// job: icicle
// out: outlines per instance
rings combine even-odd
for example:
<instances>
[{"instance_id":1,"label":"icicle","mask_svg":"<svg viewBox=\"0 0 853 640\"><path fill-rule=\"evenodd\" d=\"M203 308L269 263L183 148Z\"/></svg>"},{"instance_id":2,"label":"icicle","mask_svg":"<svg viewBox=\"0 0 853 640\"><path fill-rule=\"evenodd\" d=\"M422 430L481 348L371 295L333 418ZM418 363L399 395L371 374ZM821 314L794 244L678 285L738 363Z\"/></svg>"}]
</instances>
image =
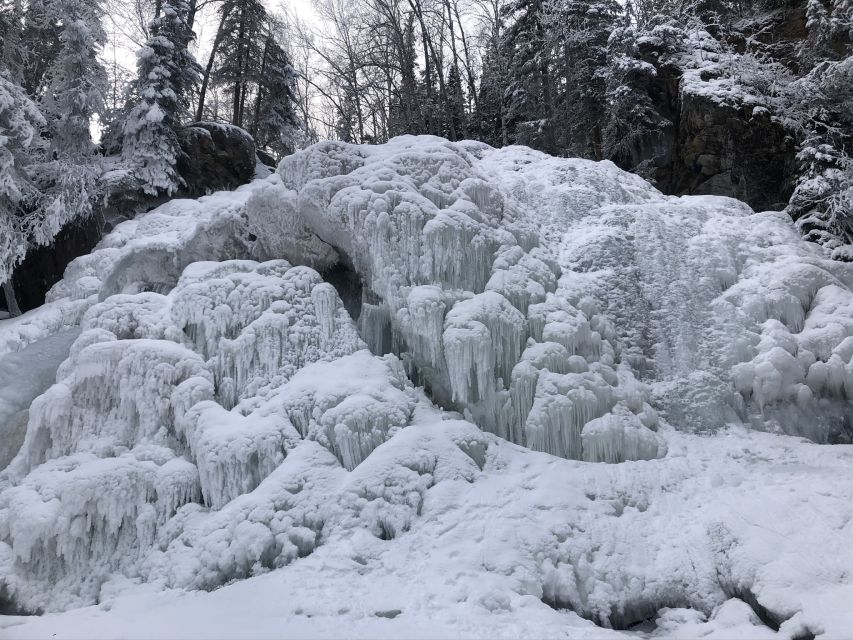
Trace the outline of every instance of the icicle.
<instances>
[{"instance_id":1,"label":"icicle","mask_svg":"<svg viewBox=\"0 0 853 640\"><path fill-rule=\"evenodd\" d=\"M583 452L583 460L590 462L618 463L628 460L644 460L657 458L662 454L657 435L641 424L636 415L621 409L592 420L585 425L582 432Z\"/></svg>"}]
</instances>

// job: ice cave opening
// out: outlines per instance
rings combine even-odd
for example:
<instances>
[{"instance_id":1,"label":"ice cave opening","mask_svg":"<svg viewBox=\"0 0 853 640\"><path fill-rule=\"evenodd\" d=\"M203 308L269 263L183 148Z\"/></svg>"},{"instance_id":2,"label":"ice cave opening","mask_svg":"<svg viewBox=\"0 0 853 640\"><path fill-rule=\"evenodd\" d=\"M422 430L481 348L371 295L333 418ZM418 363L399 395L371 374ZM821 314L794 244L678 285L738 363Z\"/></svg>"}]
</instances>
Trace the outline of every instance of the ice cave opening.
<instances>
[{"instance_id":1,"label":"ice cave opening","mask_svg":"<svg viewBox=\"0 0 853 640\"><path fill-rule=\"evenodd\" d=\"M358 322L362 309L362 303L364 291L364 286L360 276L353 267L350 261L343 257L332 266L319 272L323 280L333 286L337 292L347 312L354 321Z\"/></svg>"}]
</instances>

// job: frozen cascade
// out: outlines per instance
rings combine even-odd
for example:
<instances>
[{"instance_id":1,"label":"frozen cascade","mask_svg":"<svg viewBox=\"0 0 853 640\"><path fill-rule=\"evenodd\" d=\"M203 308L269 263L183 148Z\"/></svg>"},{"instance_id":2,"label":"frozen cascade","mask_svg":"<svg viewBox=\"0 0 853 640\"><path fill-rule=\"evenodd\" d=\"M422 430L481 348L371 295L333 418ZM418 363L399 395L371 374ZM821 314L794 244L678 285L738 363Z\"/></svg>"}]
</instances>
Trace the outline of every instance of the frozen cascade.
<instances>
[{"instance_id":1,"label":"frozen cascade","mask_svg":"<svg viewBox=\"0 0 853 640\"><path fill-rule=\"evenodd\" d=\"M220 508L231 500L256 488L262 480L276 469L284 459L286 452L299 439L299 435L286 418L274 415L263 417L253 414L243 417L228 411L214 401L201 401L194 405L184 418L182 428L197 466L201 490L205 503L214 508Z\"/></svg>"},{"instance_id":2,"label":"frozen cascade","mask_svg":"<svg viewBox=\"0 0 853 640\"><path fill-rule=\"evenodd\" d=\"M4 578L0 585L24 605L33 609L63 607L97 598L101 585L116 571L132 576L161 529L185 506L201 502L215 510L252 491L274 472L303 437L317 441L330 450L347 469L354 469L371 451L411 421L415 401L412 388L394 355L383 361L367 353L335 290L308 267L292 267L282 260L260 263L244 260L191 263L166 295L146 291L111 295L83 312L79 334L55 376L58 381L32 403L26 437L19 453L0 477L0 564ZM353 357L350 387L340 387L334 374ZM300 433L289 421L288 414L309 416ZM312 374L311 363L336 363L332 370Z\"/></svg>"},{"instance_id":3,"label":"frozen cascade","mask_svg":"<svg viewBox=\"0 0 853 640\"><path fill-rule=\"evenodd\" d=\"M319 441L334 452L348 470L354 469L380 444L411 421L415 405L413 391L397 358L391 355L381 358L373 357L365 349L331 362L319 362L303 368L287 383L278 389L257 411L262 415L286 415L302 436Z\"/></svg>"},{"instance_id":4,"label":"frozen cascade","mask_svg":"<svg viewBox=\"0 0 853 640\"><path fill-rule=\"evenodd\" d=\"M374 353L398 352L416 380L428 386L437 402L462 409L484 429L523 443L529 409L534 405L528 383L523 392L513 388L513 370L529 340L563 343L571 353L599 359L603 335L591 329L582 311L554 297L560 269L549 250L539 246L534 222L525 216L524 207L478 175L477 164L490 149L477 143L450 144L439 139L402 137L379 151L326 142L286 159L278 169L283 188L298 193L298 208L284 207L281 213L295 217L289 226L312 230L319 242L335 248L359 272L366 287L359 326ZM257 225L271 218L269 198L254 197L247 203L247 217ZM580 455L578 447L553 446L557 431L540 441L544 449L556 455ZM303 257L298 249L285 254L294 263L314 264L314 248ZM559 426L533 418L538 428L559 430ZM579 409L578 418L600 414ZM306 166L314 167L315 173L306 172ZM439 340L436 331L443 324Z\"/></svg>"},{"instance_id":5,"label":"frozen cascade","mask_svg":"<svg viewBox=\"0 0 853 640\"><path fill-rule=\"evenodd\" d=\"M803 468L820 467L810 446L762 432L790 433L821 442L849 442L853 433L853 269L805 243L784 214L754 212L722 197L669 198L611 164L554 158L519 147L495 150L478 143L404 137L376 147L324 142L286 158L274 175L234 192L172 202L119 226L90 254L73 261L43 308L0 323L0 359L80 331L51 386L30 404L25 444L0 476L0 594L27 608L56 610L96 602L130 579L204 590L282 567L325 547L335 566L373 567L381 545L409 531L449 571L468 556L442 557L439 549L456 537L514 550L480 562L471 599L492 611L515 608L514 597L542 598L608 624L673 604L693 606L708 615L727 598L721 575L790 612L802 607L796 594L769 587L768 572L781 571L760 534L788 521L773 515L748 528L725 509L685 511L670 524L653 520L686 496L667 493L681 485L722 492L743 479L694 474L694 460L751 460L762 446ZM359 333L334 288L317 273L338 267L352 269L364 284ZM793 523L779 544L804 545L810 541L799 513L789 509ZM791 504L748 482L740 493L755 492L778 516ZM628 539L639 538L648 562L632 563L620 554ZM457 508L472 510L449 528L434 518ZM686 540L673 567L663 551L681 536ZM692 432L711 433L729 427L704 450Z\"/></svg>"},{"instance_id":6,"label":"frozen cascade","mask_svg":"<svg viewBox=\"0 0 853 640\"><path fill-rule=\"evenodd\" d=\"M80 452L91 452L103 457L117 455L143 441L169 447L177 434L169 427L179 420L183 397L191 396L196 400L212 394L210 376L198 355L182 346L165 340L119 340L104 330L94 329L81 335L72 347L71 355L58 372L58 382L33 402L26 438L20 452L7 469L10 476L20 478L43 462Z\"/></svg>"},{"instance_id":7,"label":"frozen cascade","mask_svg":"<svg viewBox=\"0 0 853 640\"><path fill-rule=\"evenodd\" d=\"M244 261L192 264L180 279L173 293L170 311L172 322L184 332L195 348L207 358L209 368L213 371L219 402L230 409L242 399L254 397L284 382L305 364L320 359L333 359L360 349L362 344L334 289L313 270L305 267L292 267L284 260L261 263Z\"/></svg>"}]
</instances>

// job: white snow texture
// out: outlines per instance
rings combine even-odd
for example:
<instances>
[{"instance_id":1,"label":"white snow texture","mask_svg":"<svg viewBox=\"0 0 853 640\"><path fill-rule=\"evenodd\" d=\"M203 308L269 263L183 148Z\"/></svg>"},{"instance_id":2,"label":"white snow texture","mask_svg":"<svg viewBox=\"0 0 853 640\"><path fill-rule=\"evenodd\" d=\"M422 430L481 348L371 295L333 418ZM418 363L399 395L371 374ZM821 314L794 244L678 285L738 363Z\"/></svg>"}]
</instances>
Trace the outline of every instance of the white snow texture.
<instances>
[{"instance_id":1,"label":"white snow texture","mask_svg":"<svg viewBox=\"0 0 853 640\"><path fill-rule=\"evenodd\" d=\"M25 610L54 613L101 602L104 635L157 636L150 608L169 620L180 612L170 600L144 600L165 589L208 590L256 576L212 593L188 596L199 621L187 637L233 636L239 629L208 622L239 602L266 609L242 636L276 636L262 616L288 616L297 635L432 636L561 635L569 625L581 637L621 637L603 628L635 628L657 637L839 637L853 628L853 548L853 467L853 265L831 261L822 248L803 242L788 216L717 197L668 197L609 163L555 158L524 148L406 136L376 147L324 142L287 157L275 173L233 192L171 202L117 227L91 254L73 261L43 307L0 325L0 525L0 598ZM12 637L34 637L61 628L91 631L78 611L8 625Z\"/></svg>"}]
</instances>

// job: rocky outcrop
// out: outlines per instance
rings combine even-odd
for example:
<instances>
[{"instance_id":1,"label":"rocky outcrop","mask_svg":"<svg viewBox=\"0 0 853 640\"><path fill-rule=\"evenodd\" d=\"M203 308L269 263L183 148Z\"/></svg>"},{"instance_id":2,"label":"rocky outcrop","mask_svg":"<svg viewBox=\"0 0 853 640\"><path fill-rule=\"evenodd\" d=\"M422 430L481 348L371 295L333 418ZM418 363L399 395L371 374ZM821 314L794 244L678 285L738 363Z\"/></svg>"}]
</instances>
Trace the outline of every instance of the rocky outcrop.
<instances>
[{"instance_id":1,"label":"rocky outcrop","mask_svg":"<svg viewBox=\"0 0 853 640\"><path fill-rule=\"evenodd\" d=\"M780 210L785 208L793 190L796 171L796 148L794 139L781 123L772 117L771 112L753 100L737 100L738 96L728 95L723 100L702 85L716 81L716 75L693 69L685 70L664 50L659 50L649 41L640 46L640 58L655 69L638 89L648 95L657 113L668 125L638 139L631 149L621 150L619 156L611 159L622 168L635 171L648 178L663 192L674 195L722 195L740 199L756 210ZM780 19L778 28L792 30L794 19Z\"/></svg>"},{"instance_id":2,"label":"rocky outcrop","mask_svg":"<svg viewBox=\"0 0 853 640\"><path fill-rule=\"evenodd\" d=\"M48 290L61 279L68 263L76 257L91 252L101 237L103 225L103 217L100 211L85 220L72 222L64 227L55 237L50 245L31 248L25 258L16 268L12 277L12 283L20 310L25 312L43 304Z\"/></svg>"},{"instance_id":3,"label":"rocky outcrop","mask_svg":"<svg viewBox=\"0 0 853 640\"><path fill-rule=\"evenodd\" d=\"M82 222L76 221L60 231L50 246L32 248L13 274L12 283L20 310L25 312L44 303L46 293L61 278L68 263L75 258L91 251L104 233L109 231L118 223L157 206L167 200L167 196L152 197L144 194L137 178L129 168L119 167L106 172L102 177L104 201L97 214ZM253 138L243 129L222 123L202 122L187 126L179 133L183 154L178 163L178 170L187 185L180 195L195 197L219 190L235 188L250 181L255 175L256 153ZM5 297L0 295L0 310L6 309Z\"/></svg>"},{"instance_id":4,"label":"rocky outcrop","mask_svg":"<svg viewBox=\"0 0 853 640\"><path fill-rule=\"evenodd\" d=\"M766 108L747 105L733 106L716 103L704 96L681 92L676 149L668 191L679 194L726 195L745 201L756 210L784 210L793 189L793 181L796 168L794 139L772 117Z\"/></svg>"},{"instance_id":5,"label":"rocky outcrop","mask_svg":"<svg viewBox=\"0 0 853 640\"><path fill-rule=\"evenodd\" d=\"M198 196L218 190L235 188L251 180L255 172L256 160L256 151L254 141L249 133L241 128L227 124L211 122L198 122L184 128L178 133L183 153L178 162L178 171L186 183L185 191L187 195Z\"/></svg>"}]
</instances>

